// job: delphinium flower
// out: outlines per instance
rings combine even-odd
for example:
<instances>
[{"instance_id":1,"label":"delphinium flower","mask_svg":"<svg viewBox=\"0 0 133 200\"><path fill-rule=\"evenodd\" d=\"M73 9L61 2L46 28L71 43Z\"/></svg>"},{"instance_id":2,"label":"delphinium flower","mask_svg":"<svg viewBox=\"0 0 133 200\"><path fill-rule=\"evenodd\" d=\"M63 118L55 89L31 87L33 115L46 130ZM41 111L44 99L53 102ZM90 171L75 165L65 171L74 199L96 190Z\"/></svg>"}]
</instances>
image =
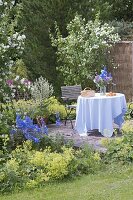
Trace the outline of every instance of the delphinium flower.
<instances>
[{"instance_id":1,"label":"delphinium flower","mask_svg":"<svg viewBox=\"0 0 133 200\"><path fill-rule=\"evenodd\" d=\"M60 116L59 112L56 112L56 126L61 126L61 123Z\"/></svg>"},{"instance_id":2,"label":"delphinium flower","mask_svg":"<svg viewBox=\"0 0 133 200\"><path fill-rule=\"evenodd\" d=\"M44 134L48 135L48 129L44 120L44 118L41 118L41 132Z\"/></svg>"},{"instance_id":3,"label":"delphinium flower","mask_svg":"<svg viewBox=\"0 0 133 200\"><path fill-rule=\"evenodd\" d=\"M38 124L33 124L33 120L28 116L25 116L25 117L23 120L19 114L17 114L16 119L16 128L17 128L22 131L23 134L27 140L31 140L35 142L36 143L38 143L40 140L44 135L44 134L48 135L48 129L43 119L41 117L41 127L38 126ZM11 133L14 133L12 129Z\"/></svg>"},{"instance_id":4,"label":"delphinium flower","mask_svg":"<svg viewBox=\"0 0 133 200\"><path fill-rule=\"evenodd\" d=\"M101 70L101 74L99 76L97 73L94 79L94 83L97 85L95 86L101 87L106 86L111 83L112 83L112 77L111 73L108 73L106 67L103 67L105 68Z\"/></svg>"}]
</instances>

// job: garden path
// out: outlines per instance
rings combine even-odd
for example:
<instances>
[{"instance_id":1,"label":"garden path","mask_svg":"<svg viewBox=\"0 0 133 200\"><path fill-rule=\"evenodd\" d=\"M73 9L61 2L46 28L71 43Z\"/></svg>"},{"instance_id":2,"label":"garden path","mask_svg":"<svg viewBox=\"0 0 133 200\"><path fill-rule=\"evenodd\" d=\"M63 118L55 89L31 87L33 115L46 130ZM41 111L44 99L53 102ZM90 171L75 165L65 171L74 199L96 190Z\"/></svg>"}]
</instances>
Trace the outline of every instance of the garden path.
<instances>
[{"instance_id":1,"label":"garden path","mask_svg":"<svg viewBox=\"0 0 133 200\"><path fill-rule=\"evenodd\" d=\"M49 124L48 127L48 132L50 136L60 135L64 136L64 137L67 141L72 140L73 140L74 144L74 146L78 148L78 147L82 147L85 144L87 144L93 147L94 149L104 153L107 149L106 148L102 146L101 141L102 138L104 138L100 133L96 132L91 133L87 136L81 136L75 131L71 128L71 125L68 121L66 125L66 127L63 122L62 122L61 126L57 126L54 124ZM74 120L73 123L74 125Z\"/></svg>"}]
</instances>

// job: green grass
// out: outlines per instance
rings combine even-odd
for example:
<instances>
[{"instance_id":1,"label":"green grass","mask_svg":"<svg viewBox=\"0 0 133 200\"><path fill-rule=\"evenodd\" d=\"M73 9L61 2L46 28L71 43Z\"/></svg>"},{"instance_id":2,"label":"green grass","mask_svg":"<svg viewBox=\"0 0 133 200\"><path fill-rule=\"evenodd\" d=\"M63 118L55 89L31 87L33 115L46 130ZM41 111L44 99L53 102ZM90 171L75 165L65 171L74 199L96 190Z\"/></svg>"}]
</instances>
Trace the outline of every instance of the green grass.
<instances>
[{"instance_id":1,"label":"green grass","mask_svg":"<svg viewBox=\"0 0 133 200\"><path fill-rule=\"evenodd\" d=\"M98 174L92 175L85 175L75 180L68 181L66 182L49 184L42 188L32 190L24 191L17 193L6 195L0 196L0 200L132 200L133 198L133 166L119 167L121 166L113 166L113 167L107 170L103 170L103 172L99 172Z\"/></svg>"}]
</instances>

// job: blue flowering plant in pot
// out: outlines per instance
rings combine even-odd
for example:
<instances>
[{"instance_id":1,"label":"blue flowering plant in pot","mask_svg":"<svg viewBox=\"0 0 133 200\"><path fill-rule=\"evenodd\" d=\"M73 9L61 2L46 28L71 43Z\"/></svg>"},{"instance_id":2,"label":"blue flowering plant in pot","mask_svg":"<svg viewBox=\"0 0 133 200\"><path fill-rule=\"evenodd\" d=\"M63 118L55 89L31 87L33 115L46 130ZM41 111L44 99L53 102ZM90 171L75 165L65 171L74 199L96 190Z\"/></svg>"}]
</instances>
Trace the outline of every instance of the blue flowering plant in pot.
<instances>
[{"instance_id":1,"label":"blue flowering plant in pot","mask_svg":"<svg viewBox=\"0 0 133 200\"><path fill-rule=\"evenodd\" d=\"M107 85L112 83L112 77L111 73L109 73L107 72L107 68L105 67L101 70L101 74L97 75L99 74L96 73L94 80L93 80L97 87L100 88L100 95L105 95L106 93L106 89Z\"/></svg>"}]
</instances>

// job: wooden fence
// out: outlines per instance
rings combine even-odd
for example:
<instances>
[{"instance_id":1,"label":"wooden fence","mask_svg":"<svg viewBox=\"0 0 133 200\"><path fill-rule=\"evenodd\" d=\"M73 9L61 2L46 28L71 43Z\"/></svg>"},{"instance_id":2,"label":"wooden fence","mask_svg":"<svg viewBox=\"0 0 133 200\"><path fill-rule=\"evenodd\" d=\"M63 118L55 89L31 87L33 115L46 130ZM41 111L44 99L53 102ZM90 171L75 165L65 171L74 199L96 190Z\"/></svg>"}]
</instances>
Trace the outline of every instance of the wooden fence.
<instances>
[{"instance_id":1,"label":"wooden fence","mask_svg":"<svg viewBox=\"0 0 133 200\"><path fill-rule=\"evenodd\" d=\"M114 61L116 65L116 67L111 69L112 70L113 82L116 83L116 86L113 87L113 90L116 92L124 93L126 97L127 101L133 101L133 41L124 41L117 43L112 49L111 54L113 57Z\"/></svg>"}]
</instances>

